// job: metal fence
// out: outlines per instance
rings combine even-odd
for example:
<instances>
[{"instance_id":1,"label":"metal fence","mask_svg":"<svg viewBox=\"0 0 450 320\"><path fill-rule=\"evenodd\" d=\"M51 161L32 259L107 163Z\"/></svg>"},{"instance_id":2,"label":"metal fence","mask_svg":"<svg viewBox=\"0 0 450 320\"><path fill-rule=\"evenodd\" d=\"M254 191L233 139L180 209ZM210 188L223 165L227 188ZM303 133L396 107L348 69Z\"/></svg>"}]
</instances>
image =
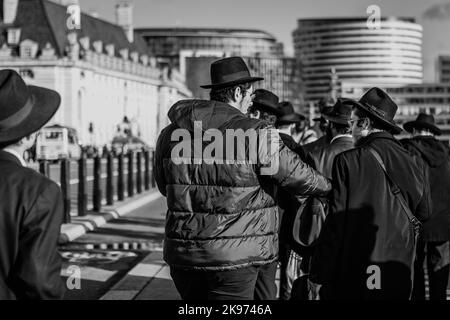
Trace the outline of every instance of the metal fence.
<instances>
[{"instance_id":1,"label":"metal fence","mask_svg":"<svg viewBox=\"0 0 450 320\"><path fill-rule=\"evenodd\" d=\"M70 222L71 216L85 216L89 211L100 212L105 205L112 206L116 201L120 201L156 187L153 172L154 150L131 152L115 156L108 154L103 157L97 156L88 160L84 153L79 160L62 159L55 162L39 161L39 172L57 182L61 187L64 203L65 223Z\"/></svg>"}]
</instances>

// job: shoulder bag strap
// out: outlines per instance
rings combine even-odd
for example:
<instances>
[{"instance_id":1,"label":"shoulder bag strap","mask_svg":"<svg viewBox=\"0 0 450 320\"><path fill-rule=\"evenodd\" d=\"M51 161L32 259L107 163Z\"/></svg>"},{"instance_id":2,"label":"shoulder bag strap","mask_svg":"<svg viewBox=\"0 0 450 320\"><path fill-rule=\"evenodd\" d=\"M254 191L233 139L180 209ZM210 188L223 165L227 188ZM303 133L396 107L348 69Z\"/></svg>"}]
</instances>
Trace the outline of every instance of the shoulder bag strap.
<instances>
[{"instance_id":1,"label":"shoulder bag strap","mask_svg":"<svg viewBox=\"0 0 450 320\"><path fill-rule=\"evenodd\" d=\"M419 223L418 222L417 218L413 215L405 199L398 186L395 182L389 175L387 171L384 163L379 153L372 148L369 147L368 149L373 156L376 160L382 169L388 181L392 188L393 193L397 196L400 201L400 205L401 204L411 223L415 224Z\"/></svg>"}]
</instances>

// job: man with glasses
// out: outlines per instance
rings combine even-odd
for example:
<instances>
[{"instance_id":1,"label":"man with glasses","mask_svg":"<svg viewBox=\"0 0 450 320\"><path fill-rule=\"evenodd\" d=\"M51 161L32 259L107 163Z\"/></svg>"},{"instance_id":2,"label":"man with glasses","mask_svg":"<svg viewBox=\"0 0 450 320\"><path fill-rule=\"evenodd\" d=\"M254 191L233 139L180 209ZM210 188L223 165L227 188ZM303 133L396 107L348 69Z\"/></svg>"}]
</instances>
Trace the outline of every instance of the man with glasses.
<instances>
[{"instance_id":1,"label":"man with glasses","mask_svg":"<svg viewBox=\"0 0 450 320\"><path fill-rule=\"evenodd\" d=\"M276 288L272 274L259 280L260 270L264 268L272 269L278 258L278 233L279 221L276 203L273 196L275 185L284 188L296 196L314 194L323 195L328 193L331 186L329 181L310 168L294 153L283 144L273 127L266 121L247 117L245 113L252 104L253 92L252 83L263 79L251 76L243 58L231 57L216 61L211 66L211 84L202 87L211 89L210 100L183 100L176 103L167 113L172 123L163 130L158 139L155 157L155 177L160 192L167 197L167 207L164 248L164 258L170 267L172 278L181 297L188 300L259 299L275 299ZM174 132L188 133L193 140L187 142L195 146L195 126L201 121L203 132L211 132L227 146L234 137L228 133L247 132L268 133L268 141L260 140L256 143L258 158L265 160L254 163L237 159L222 159L218 151L212 156L216 161L196 163L197 159L191 155L188 161L178 163L171 153L180 140L173 141L171 137ZM264 165L278 162L277 170L266 172ZM252 144L234 145L238 153ZM258 99L260 103L270 104L271 99ZM205 142L203 152L210 145ZM272 150L271 145L279 147ZM224 146L219 144L219 150Z\"/></svg>"},{"instance_id":2,"label":"man with glasses","mask_svg":"<svg viewBox=\"0 0 450 320\"><path fill-rule=\"evenodd\" d=\"M412 157L392 135L402 131L393 120L398 107L385 92L378 88L371 88L359 101L351 115L352 133L355 140L355 148L344 152L336 156L332 171L333 189L330 202L330 209L313 255L310 278L312 282L321 285L320 294L323 299L410 299L412 290L413 270L415 251L417 220L424 221L431 215L431 201L426 168L421 159Z\"/></svg>"}]
</instances>

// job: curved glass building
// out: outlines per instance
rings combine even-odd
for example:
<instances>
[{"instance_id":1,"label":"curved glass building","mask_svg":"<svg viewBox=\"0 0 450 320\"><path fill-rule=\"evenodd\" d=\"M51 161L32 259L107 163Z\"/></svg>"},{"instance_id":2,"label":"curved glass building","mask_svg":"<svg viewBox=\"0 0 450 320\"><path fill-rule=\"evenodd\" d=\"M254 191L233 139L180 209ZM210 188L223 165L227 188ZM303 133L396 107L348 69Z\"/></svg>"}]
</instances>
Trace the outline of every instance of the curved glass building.
<instances>
[{"instance_id":1,"label":"curved glass building","mask_svg":"<svg viewBox=\"0 0 450 320\"><path fill-rule=\"evenodd\" d=\"M421 83L423 75L422 70L422 26L416 23L413 18L381 18L380 29L372 29L367 23L367 18L344 18L302 19L298 20L298 27L293 33L295 53L299 66L305 101L311 101L318 100L327 96L330 91L330 76L334 70L340 81L348 81L365 84L395 84L400 85Z\"/></svg>"}]
</instances>

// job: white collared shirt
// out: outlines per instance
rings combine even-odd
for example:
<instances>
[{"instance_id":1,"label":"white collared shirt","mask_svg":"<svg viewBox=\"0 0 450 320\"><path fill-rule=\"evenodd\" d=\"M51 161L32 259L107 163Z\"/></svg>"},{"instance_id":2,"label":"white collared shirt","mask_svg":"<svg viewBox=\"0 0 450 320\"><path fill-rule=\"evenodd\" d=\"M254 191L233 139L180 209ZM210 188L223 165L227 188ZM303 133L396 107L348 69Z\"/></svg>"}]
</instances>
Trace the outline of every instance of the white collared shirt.
<instances>
[{"instance_id":1,"label":"white collared shirt","mask_svg":"<svg viewBox=\"0 0 450 320\"><path fill-rule=\"evenodd\" d=\"M339 139L337 138L345 137L353 139L353 136L350 134L339 134L333 138L330 143L331 144L332 144L334 140Z\"/></svg>"},{"instance_id":2,"label":"white collared shirt","mask_svg":"<svg viewBox=\"0 0 450 320\"><path fill-rule=\"evenodd\" d=\"M6 152L7 152L13 155L17 158L18 158L22 166L27 167L27 164L23 158L23 156L21 156L18 152L13 149L6 148L2 150Z\"/></svg>"}]
</instances>

